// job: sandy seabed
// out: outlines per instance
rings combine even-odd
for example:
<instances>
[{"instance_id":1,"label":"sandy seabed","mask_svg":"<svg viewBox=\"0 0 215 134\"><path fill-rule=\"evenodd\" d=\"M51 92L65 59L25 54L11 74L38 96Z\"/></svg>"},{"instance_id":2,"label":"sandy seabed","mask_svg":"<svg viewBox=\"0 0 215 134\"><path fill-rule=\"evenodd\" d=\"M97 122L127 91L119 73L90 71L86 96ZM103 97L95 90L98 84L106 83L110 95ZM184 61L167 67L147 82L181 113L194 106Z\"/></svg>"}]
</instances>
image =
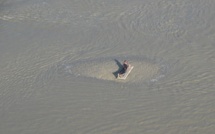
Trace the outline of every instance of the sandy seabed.
<instances>
[{"instance_id":1,"label":"sandy seabed","mask_svg":"<svg viewBox=\"0 0 215 134\"><path fill-rule=\"evenodd\" d=\"M213 134L215 130L215 83L215 43L215 0L183 0L179 1L171 0L102 0L98 1L94 0L83 1L71 0L16 0L0 0L0 7L0 133L7 134L116 134ZM127 60L135 67L126 80L117 80L114 73L119 69L123 60Z\"/></svg>"}]
</instances>

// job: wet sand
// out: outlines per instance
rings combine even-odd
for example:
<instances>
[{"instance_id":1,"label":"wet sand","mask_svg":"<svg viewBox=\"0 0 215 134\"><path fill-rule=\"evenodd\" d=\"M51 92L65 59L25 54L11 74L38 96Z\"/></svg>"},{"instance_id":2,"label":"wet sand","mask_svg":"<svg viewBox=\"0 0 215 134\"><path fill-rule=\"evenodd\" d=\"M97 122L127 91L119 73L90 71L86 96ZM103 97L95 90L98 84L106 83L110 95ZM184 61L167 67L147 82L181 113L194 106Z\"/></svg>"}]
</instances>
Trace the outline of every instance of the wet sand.
<instances>
[{"instance_id":1,"label":"wet sand","mask_svg":"<svg viewBox=\"0 0 215 134\"><path fill-rule=\"evenodd\" d=\"M211 134L215 132L215 101L214 96L215 82L215 16L215 2L211 0L184 0L180 1L168 0L129 0L108 1L102 0L98 1L54 0L16 0L1 0L0 5L0 112L0 129L3 134L50 134L54 133L95 134L105 133L110 134L183 134ZM123 60L127 60L135 67L126 80L117 80L114 73L119 69Z\"/></svg>"}]
</instances>

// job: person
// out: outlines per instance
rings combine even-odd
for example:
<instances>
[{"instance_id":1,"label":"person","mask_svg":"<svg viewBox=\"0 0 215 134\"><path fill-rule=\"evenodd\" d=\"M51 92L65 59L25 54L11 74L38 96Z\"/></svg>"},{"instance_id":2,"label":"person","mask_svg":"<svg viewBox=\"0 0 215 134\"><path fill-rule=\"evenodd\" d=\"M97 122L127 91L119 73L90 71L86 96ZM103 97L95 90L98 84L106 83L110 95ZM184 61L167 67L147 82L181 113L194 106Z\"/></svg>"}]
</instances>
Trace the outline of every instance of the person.
<instances>
[{"instance_id":1,"label":"person","mask_svg":"<svg viewBox=\"0 0 215 134\"><path fill-rule=\"evenodd\" d=\"M124 60L123 64L123 68L122 69L119 73L118 76L121 77L122 77L124 73L125 73L129 66L129 64L127 60Z\"/></svg>"},{"instance_id":2,"label":"person","mask_svg":"<svg viewBox=\"0 0 215 134\"><path fill-rule=\"evenodd\" d=\"M124 60L123 65L124 71L126 71L129 66L129 64L127 60Z\"/></svg>"}]
</instances>

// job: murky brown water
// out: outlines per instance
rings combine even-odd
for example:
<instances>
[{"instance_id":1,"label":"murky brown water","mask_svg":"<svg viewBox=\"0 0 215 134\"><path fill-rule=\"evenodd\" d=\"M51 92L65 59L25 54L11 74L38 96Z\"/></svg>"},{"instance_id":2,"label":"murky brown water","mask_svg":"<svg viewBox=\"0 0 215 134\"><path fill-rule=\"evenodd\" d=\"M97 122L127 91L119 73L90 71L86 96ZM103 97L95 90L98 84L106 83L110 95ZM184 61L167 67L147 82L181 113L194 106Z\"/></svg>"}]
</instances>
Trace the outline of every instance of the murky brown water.
<instances>
[{"instance_id":1,"label":"murky brown water","mask_svg":"<svg viewBox=\"0 0 215 134\"><path fill-rule=\"evenodd\" d=\"M108 1L102 0L96 1L90 0L86 1L68 0L34 0L2 0L0 4L0 76L0 129L2 133L9 134L35 134L53 133L98 134L104 133L113 134L132 134L136 133L153 134L210 134L215 132L215 101L214 96L215 82L215 25L215 2L211 0L184 0L180 1L168 0L128 0ZM114 72L119 68L119 63L126 59L135 67L126 81L115 80Z\"/></svg>"}]
</instances>

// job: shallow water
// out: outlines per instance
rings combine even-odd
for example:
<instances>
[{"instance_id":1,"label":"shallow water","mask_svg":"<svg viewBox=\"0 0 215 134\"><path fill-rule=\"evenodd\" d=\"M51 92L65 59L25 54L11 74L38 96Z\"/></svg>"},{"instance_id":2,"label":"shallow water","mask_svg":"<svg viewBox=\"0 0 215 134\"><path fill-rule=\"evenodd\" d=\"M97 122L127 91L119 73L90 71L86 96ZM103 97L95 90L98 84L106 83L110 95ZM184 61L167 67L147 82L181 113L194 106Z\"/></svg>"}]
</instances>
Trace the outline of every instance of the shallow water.
<instances>
[{"instance_id":1,"label":"shallow water","mask_svg":"<svg viewBox=\"0 0 215 134\"><path fill-rule=\"evenodd\" d=\"M96 1L90 0L86 1L68 0L39 0L35 1L31 0L2 0L0 4L0 114L0 128L2 133L10 134L19 133L26 134L33 133L68 133L87 134L116 133L173 134L210 134L215 132L215 105L214 92L215 86L214 82L215 78L215 28L213 24L215 24L215 2L211 0L184 0L180 1L168 0L128 0L108 1L102 0ZM126 59L135 67L125 81L115 79L114 72L119 69L119 63Z\"/></svg>"},{"instance_id":2,"label":"shallow water","mask_svg":"<svg viewBox=\"0 0 215 134\"><path fill-rule=\"evenodd\" d=\"M77 77L86 77L90 79L93 78L108 81L122 82L133 83L139 83L153 81L158 81L159 78L164 77L167 72L168 65L164 65L166 64L161 61L153 61L153 59L147 59L146 57L136 56L116 56L114 57L104 57L89 59L79 60L71 62L70 63L68 59L64 59L63 61L59 62L59 66L57 67L59 71L64 72L64 74L70 74ZM129 61L132 61L128 63L135 67L132 71L132 73L127 80L117 80L116 78L117 74L122 67L123 58Z\"/></svg>"}]
</instances>

